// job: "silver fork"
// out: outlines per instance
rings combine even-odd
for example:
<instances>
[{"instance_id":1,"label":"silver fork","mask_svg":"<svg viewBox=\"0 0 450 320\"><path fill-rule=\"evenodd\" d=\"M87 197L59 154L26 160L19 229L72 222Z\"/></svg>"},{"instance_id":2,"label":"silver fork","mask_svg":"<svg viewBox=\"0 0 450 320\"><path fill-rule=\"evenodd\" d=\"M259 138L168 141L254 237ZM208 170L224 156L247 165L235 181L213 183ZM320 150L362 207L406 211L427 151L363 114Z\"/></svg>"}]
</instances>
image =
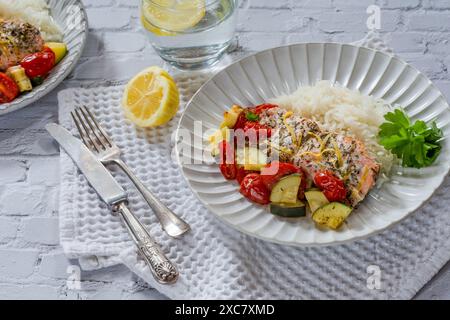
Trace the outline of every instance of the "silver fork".
<instances>
[{"instance_id":1,"label":"silver fork","mask_svg":"<svg viewBox=\"0 0 450 320\"><path fill-rule=\"evenodd\" d=\"M98 160L105 164L113 163L119 166L128 176L135 185L154 212L158 219L162 227L169 236L174 237L178 237L190 230L190 226L183 220L176 215L153 195L135 175L121 158L121 151L101 126L87 107L83 106L72 111L71 115L82 139L85 145L97 156Z\"/></svg>"}]
</instances>

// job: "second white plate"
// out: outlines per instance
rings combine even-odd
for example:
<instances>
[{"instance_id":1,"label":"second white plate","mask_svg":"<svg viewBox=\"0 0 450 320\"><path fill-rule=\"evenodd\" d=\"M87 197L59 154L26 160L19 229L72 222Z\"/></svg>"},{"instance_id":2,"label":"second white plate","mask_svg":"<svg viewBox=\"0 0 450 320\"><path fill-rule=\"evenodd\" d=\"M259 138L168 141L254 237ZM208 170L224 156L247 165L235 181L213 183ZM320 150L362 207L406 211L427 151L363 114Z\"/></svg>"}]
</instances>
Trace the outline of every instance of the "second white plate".
<instances>
[{"instance_id":1,"label":"second white plate","mask_svg":"<svg viewBox=\"0 0 450 320\"><path fill-rule=\"evenodd\" d=\"M47 0L51 11L52 16L64 32L64 41L67 45L68 49L68 54L51 72L49 76L42 85L35 88L30 92L22 95L10 103L4 104L0 104L0 116L14 111L23 108L40 99L56 88L70 73L76 65L80 58L86 42L88 31L88 25L87 16L81 0Z\"/></svg>"}]
</instances>

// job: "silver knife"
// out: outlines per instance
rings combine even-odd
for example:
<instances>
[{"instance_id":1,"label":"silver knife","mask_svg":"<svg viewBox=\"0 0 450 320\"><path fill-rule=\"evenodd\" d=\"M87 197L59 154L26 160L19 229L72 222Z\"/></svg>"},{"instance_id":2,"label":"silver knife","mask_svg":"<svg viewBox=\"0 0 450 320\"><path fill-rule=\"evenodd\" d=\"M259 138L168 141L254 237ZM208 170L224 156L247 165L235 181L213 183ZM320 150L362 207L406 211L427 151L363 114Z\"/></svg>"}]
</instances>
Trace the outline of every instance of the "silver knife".
<instances>
[{"instance_id":1,"label":"silver knife","mask_svg":"<svg viewBox=\"0 0 450 320\"><path fill-rule=\"evenodd\" d=\"M174 283L178 277L178 272L174 265L171 263L134 214L128 209L127 204L128 197L125 191L117 182L108 170L104 166L79 139L75 138L71 133L61 126L53 123L46 125L47 130L50 134L63 148L75 163L86 178L91 186L97 193L103 201L109 205L113 212L117 212L122 219L138 248L139 253L150 268L154 277L159 283L166 284Z\"/></svg>"}]
</instances>

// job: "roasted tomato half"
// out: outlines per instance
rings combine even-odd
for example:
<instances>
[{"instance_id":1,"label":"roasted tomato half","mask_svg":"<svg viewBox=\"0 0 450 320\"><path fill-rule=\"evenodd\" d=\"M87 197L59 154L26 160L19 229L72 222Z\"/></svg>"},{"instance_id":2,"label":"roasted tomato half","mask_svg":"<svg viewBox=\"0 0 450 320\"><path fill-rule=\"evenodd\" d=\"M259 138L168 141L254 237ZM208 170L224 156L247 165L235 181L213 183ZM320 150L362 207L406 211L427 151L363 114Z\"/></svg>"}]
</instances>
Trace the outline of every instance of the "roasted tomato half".
<instances>
[{"instance_id":1,"label":"roasted tomato half","mask_svg":"<svg viewBox=\"0 0 450 320\"><path fill-rule=\"evenodd\" d=\"M247 175L253 173L257 173L256 171L244 170L246 169L242 166L238 166L237 168L236 179L238 181L239 185Z\"/></svg>"},{"instance_id":2,"label":"roasted tomato half","mask_svg":"<svg viewBox=\"0 0 450 320\"><path fill-rule=\"evenodd\" d=\"M236 178L237 170L235 158L235 151L233 147L225 140L219 143L220 157L220 163L219 167L222 174L227 180L233 180Z\"/></svg>"},{"instance_id":3,"label":"roasted tomato half","mask_svg":"<svg viewBox=\"0 0 450 320\"><path fill-rule=\"evenodd\" d=\"M318 171L314 177L314 182L317 187L320 188L326 197L330 202L341 202L345 199L347 193L343 181L337 177L330 171L325 170L323 171Z\"/></svg>"},{"instance_id":4,"label":"roasted tomato half","mask_svg":"<svg viewBox=\"0 0 450 320\"><path fill-rule=\"evenodd\" d=\"M242 194L247 198L252 201L264 205L270 203L270 192L269 190L262 181L260 174L256 173L252 173L245 176L241 183L240 192Z\"/></svg>"},{"instance_id":5,"label":"roasted tomato half","mask_svg":"<svg viewBox=\"0 0 450 320\"><path fill-rule=\"evenodd\" d=\"M238 129L244 129L244 127L247 121L245 109L243 112L242 111L238 117L238 119L235 124L233 128L233 129L237 130Z\"/></svg>"},{"instance_id":6,"label":"roasted tomato half","mask_svg":"<svg viewBox=\"0 0 450 320\"><path fill-rule=\"evenodd\" d=\"M24 57L20 64L24 68L27 75L30 79L37 78L37 77L41 78L45 78L54 66L55 66L56 58L55 54L50 48L44 48L43 51L31 54Z\"/></svg>"}]
</instances>

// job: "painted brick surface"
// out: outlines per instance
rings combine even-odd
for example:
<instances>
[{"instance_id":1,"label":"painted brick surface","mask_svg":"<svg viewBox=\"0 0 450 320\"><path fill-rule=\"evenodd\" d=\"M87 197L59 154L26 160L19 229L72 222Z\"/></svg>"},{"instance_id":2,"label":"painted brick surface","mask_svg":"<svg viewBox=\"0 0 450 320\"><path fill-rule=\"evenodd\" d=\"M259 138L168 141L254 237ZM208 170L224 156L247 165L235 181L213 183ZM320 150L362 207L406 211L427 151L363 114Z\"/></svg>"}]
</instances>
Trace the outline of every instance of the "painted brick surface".
<instances>
[{"instance_id":1,"label":"painted brick surface","mask_svg":"<svg viewBox=\"0 0 450 320\"><path fill-rule=\"evenodd\" d=\"M38 244L47 245L55 245L59 244L59 238L58 219L55 217L34 217L32 218L25 218L23 222L23 236L24 240L30 242Z\"/></svg>"},{"instance_id":2,"label":"painted brick surface","mask_svg":"<svg viewBox=\"0 0 450 320\"><path fill-rule=\"evenodd\" d=\"M86 49L80 62L68 79L54 92L28 108L0 117L0 299L15 299L20 298L43 299L147 299L164 298L153 289L135 290L140 287L115 280L127 273L131 283L134 278L124 267L119 266L98 271L81 273L81 290L72 290L66 280L69 275L67 267L75 262L67 260L58 244L58 224L57 215L59 149L43 128L46 123L57 120L56 91L84 83L93 83L105 80L123 80L129 78L141 69L161 62L147 42L139 23L138 0L83 0L89 16L90 30ZM348 42L360 39L366 32L366 8L372 4L380 5L382 14L382 34L399 55L426 73L450 99L450 66L448 33L450 29L450 1L444 0L240 0L238 29L241 49L247 53L289 43L311 41L341 41ZM448 298L450 290L450 267L446 267L420 294L418 298Z\"/></svg>"},{"instance_id":3,"label":"painted brick surface","mask_svg":"<svg viewBox=\"0 0 450 320\"><path fill-rule=\"evenodd\" d=\"M16 160L0 160L0 183L5 184L23 181L26 179L26 167L23 162Z\"/></svg>"},{"instance_id":4,"label":"painted brick surface","mask_svg":"<svg viewBox=\"0 0 450 320\"><path fill-rule=\"evenodd\" d=\"M29 277L34 272L35 266L38 260L39 251L36 249L21 249L12 248L8 249L0 249L0 278L13 279L21 279Z\"/></svg>"}]
</instances>

